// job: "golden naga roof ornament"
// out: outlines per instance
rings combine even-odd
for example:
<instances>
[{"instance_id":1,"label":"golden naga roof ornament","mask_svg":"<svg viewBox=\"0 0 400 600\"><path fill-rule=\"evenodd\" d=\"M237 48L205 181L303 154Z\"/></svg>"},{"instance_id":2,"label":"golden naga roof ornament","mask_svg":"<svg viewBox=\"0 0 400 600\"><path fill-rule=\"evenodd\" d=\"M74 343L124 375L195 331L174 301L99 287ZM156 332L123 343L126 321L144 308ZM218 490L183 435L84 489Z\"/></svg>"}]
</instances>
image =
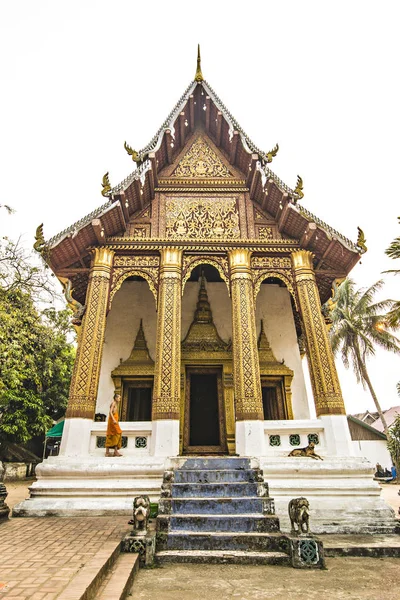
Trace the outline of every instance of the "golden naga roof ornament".
<instances>
[{"instance_id":1,"label":"golden naga roof ornament","mask_svg":"<svg viewBox=\"0 0 400 600\"><path fill-rule=\"evenodd\" d=\"M134 162L138 163L142 162L142 157L138 152L134 150L128 145L126 141L124 143L124 147L126 151L131 157Z\"/></svg>"},{"instance_id":2,"label":"golden naga roof ornament","mask_svg":"<svg viewBox=\"0 0 400 600\"><path fill-rule=\"evenodd\" d=\"M45 241L43 231L43 223L37 227L35 237L35 242L33 245L34 250L40 254L46 263L49 256L49 250L48 246Z\"/></svg>"},{"instance_id":3,"label":"golden naga roof ornament","mask_svg":"<svg viewBox=\"0 0 400 600\"><path fill-rule=\"evenodd\" d=\"M198 82L202 82L204 79L201 68L201 61L200 48L200 44L198 44L197 64L197 67L195 76L194 80Z\"/></svg>"},{"instance_id":4,"label":"golden naga roof ornament","mask_svg":"<svg viewBox=\"0 0 400 600\"><path fill-rule=\"evenodd\" d=\"M265 156L266 162L267 164L272 162L273 159L277 154L279 150L279 146L277 143L276 145L271 151L266 153Z\"/></svg>"},{"instance_id":5,"label":"golden naga roof ornament","mask_svg":"<svg viewBox=\"0 0 400 600\"><path fill-rule=\"evenodd\" d=\"M109 179L109 172L107 172L103 177L102 181L102 185L103 189L102 188L101 194L106 198L111 190L111 187Z\"/></svg>"},{"instance_id":6,"label":"golden naga roof ornament","mask_svg":"<svg viewBox=\"0 0 400 600\"><path fill-rule=\"evenodd\" d=\"M296 194L297 198L295 199L295 203L304 197L303 188L303 182L302 178L298 175L297 178L296 189L295 187L294 193Z\"/></svg>"},{"instance_id":7,"label":"golden naga roof ornament","mask_svg":"<svg viewBox=\"0 0 400 600\"><path fill-rule=\"evenodd\" d=\"M34 250L35 250L40 253L41 253L43 249L45 246L45 241L43 231L43 223L37 227L35 236L35 240L36 240L33 246Z\"/></svg>"},{"instance_id":8,"label":"golden naga roof ornament","mask_svg":"<svg viewBox=\"0 0 400 600\"><path fill-rule=\"evenodd\" d=\"M358 235L356 245L360 250L361 255L367 251L366 240L365 235L363 231L360 227L357 227Z\"/></svg>"}]
</instances>

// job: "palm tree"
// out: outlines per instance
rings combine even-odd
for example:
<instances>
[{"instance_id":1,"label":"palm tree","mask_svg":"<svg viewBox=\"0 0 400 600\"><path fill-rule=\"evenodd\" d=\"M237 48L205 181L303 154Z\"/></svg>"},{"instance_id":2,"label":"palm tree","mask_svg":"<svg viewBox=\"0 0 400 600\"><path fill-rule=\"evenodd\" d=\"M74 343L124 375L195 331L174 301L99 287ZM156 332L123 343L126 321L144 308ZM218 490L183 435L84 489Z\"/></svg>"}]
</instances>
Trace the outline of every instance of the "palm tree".
<instances>
[{"instance_id":1,"label":"palm tree","mask_svg":"<svg viewBox=\"0 0 400 600\"><path fill-rule=\"evenodd\" d=\"M339 287L335 299L336 301L331 313L332 325L330 332L331 343L333 351L336 355L340 351L344 366L348 368L351 363L358 382L362 383L363 387L367 386L373 399L386 433L388 428L375 392L368 374L366 364L366 358L375 354L375 346L377 346L396 353L400 353L400 340L388 331L387 313L393 306L393 300L385 300L374 303L374 296L383 287L383 280L379 281L367 289L356 289L354 281L347 278Z\"/></svg>"},{"instance_id":2,"label":"palm tree","mask_svg":"<svg viewBox=\"0 0 400 600\"><path fill-rule=\"evenodd\" d=\"M387 316L388 324L392 327L397 326L400 322L400 301L395 301L390 311ZM393 259L400 259L400 237L396 237L391 243L390 246L386 249L385 253ZM386 273L392 273L396 275L400 275L400 269L394 269L383 272ZM399 222L400 224L400 217L398 217Z\"/></svg>"},{"instance_id":3,"label":"palm tree","mask_svg":"<svg viewBox=\"0 0 400 600\"><path fill-rule=\"evenodd\" d=\"M387 321L390 327L397 327L400 323L400 301L395 301L391 309L387 315ZM396 237L392 242L385 252L387 255L393 259L400 259L400 237ZM397 269L389 270L384 273L392 273L396 275L400 275L400 270ZM400 397L400 382L398 382L397 387L397 392ZM400 217L398 217L399 222L400 224Z\"/></svg>"}]
</instances>

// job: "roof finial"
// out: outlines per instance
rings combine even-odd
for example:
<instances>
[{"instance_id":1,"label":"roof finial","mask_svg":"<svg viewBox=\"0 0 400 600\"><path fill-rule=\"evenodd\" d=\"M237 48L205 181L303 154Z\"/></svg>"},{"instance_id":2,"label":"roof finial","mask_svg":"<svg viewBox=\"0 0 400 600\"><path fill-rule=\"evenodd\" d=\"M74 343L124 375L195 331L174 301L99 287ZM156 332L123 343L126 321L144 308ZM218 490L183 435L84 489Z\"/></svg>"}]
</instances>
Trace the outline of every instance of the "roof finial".
<instances>
[{"instance_id":1,"label":"roof finial","mask_svg":"<svg viewBox=\"0 0 400 600\"><path fill-rule=\"evenodd\" d=\"M201 69L201 61L200 48L200 44L198 44L197 66L195 77L195 81L200 82L204 80L204 78Z\"/></svg>"}]
</instances>

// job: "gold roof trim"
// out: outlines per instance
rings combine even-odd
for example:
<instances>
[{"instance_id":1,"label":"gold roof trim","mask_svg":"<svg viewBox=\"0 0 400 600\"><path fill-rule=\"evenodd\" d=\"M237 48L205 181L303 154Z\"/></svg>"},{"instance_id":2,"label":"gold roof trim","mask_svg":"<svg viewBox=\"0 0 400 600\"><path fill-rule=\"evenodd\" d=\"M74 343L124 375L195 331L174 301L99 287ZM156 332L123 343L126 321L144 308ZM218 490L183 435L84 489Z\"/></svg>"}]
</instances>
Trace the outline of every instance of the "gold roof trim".
<instances>
[{"instance_id":1,"label":"gold roof trim","mask_svg":"<svg viewBox=\"0 0 400 600\"><path fill-rule=\"evenodd\" d=\"M201 61L200 48L200 44L198 44L197 63L197 67L195 76L194 80L198 82L200 82L204 81L204 79L201 68Z\"/></svg>"}]
</instances>

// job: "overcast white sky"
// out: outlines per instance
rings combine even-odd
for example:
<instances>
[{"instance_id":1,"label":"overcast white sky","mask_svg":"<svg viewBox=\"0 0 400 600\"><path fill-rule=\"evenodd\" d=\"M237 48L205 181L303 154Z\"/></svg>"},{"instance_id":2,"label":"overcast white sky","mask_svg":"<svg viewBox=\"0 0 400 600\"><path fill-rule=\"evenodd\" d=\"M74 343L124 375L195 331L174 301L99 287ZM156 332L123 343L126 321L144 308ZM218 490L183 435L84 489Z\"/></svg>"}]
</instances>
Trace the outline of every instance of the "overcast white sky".
<instances>
[{"instance_id":1,"label":"overcast white sky","mask_svg":"<svg viewBox=\"0 0 400 600\"><path fill-rule=\"evenodd\" d=\"M52 236L102 204L101 178L109 170L112 186L130 174L133 164L122 146L125 140L136 149L146 146L195 74L197 42L201 43L203 75L258 147L269 150L278 142L281 148L272 169L293 188L298 174L303 176L305 193L302 205L355 242L357 224L365 231L369 250L351 274L359 286L369 285L381 277L381 271L400 266L383 255L385 249L400 232L399 174L400 105L399 70L400 45L399 26L400 9L398 1L340 0L333 2L293 1L237 3L204 0L200 3L84 0L14 0L0 4L0 204L10 204L18 211L11 218L1 212L0 233L15 237L22 233L27 244L31 245L37 225L44 221L45 238ZM367 364L383 408L400 403L394 387L400 376L400 358L381 351ZM353 374L338 366L348 412L374 408L368 394L356 385ZM400 279L387 275L383 296L400 298Z\"/></svg>"}]
</instances>

